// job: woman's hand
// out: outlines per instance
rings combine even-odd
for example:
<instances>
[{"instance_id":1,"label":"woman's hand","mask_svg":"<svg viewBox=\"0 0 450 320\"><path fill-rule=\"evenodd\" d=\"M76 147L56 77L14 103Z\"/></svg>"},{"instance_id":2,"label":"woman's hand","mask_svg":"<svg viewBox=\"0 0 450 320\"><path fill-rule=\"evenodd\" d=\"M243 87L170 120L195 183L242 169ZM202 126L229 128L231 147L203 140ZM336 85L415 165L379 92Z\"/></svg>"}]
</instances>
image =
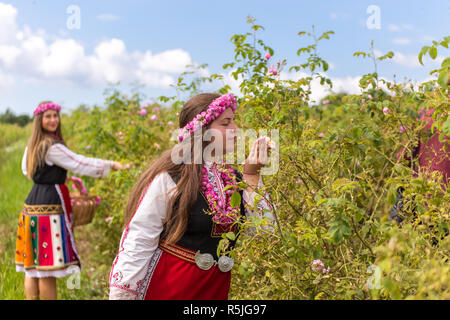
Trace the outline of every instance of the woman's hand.
<instances>
[{"instance_id":1,"label":"woman's hand","mask_svg":"<svg viewBox=\"0 0 450 320\"><path fill-rule=\"evenodd\" d=\"M265 137L260 137L253 143L252 148L248 157L245 162L243 171L244 175L254 175L258 176L261 168L268 163L268 150L269 146Z\"/></svg>"},{"instance_id":2,"label":"woman's hand","mask_svg":"<svg viewBox=\"0 0 450 320\"><path fill-rule=\"evenodd\" d=\"M124 168L124 166L119 162L114 161L112 166L112 170L116 171Z\"/></svg>"}]
</instances>

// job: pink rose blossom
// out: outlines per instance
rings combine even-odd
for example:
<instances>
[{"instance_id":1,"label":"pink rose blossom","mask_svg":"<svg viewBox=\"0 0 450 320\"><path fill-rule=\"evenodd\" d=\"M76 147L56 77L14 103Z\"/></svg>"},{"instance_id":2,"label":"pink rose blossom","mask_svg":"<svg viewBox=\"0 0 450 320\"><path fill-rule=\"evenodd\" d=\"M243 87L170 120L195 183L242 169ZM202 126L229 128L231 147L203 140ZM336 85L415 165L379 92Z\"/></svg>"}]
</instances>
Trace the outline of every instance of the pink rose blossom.
<instances>
[{"instance_id":1,"label":"pink rose blossom","mask_svg":"<svg viewBox=\"0 0 450 320\"><path fill-rule=\"evenodd\" d=\"M156 115L152 115L150 118L151 121L156 121L157 120L157 116Z\"/></svg>"},{"instance_id":2,"label":"pink rose blossom","mask_svg":"<svg viewBox=\"0 0 450 320\"><path fill-rule=\"evenodd\" d=\"M322 137L320 138L324 137L324 133L322 131L319 135L319 137Z\"/></svg>"},{"instance_id":3,"label":"pink rose blossom","mask_svg":"<svg viewBox=\"0 0 450 320\"><path fill-rule=\"evenodd\" d=\"M399 131L401 133L402 133L406 132L406 128L404 126L400 126Z\"/></svg>"},{"instance_id":4,"label":"pink rose blossom","mask_svg":"<svg viewBox=\"0 0 450 320\"><path fill-rule=\"evenodd\" d=\"M373 100L373 98L371 94L369 94L368 97L370 100Z\"/></svg>"},{"instance_id":5,"label":"pink rose blossom","mask_svg":"<svg viewBox=\"0 0 450 320\"><path fill-rule=\"evenodd\" d=\"M140 110L139 115L144 116L147 114L146 108L145 110L144 108Z\"/></svg>"},{"instance_id":6,"label":"pink rose blossom","mask_svg":"<svg viewBox=\"0 0 450 320\"><path fill-rule=\"evenodd\" d=\"M113 217L107 217L106 219L105 217L105 222L109 223L109 222L113 220Z\"/></svg>"},{"instance_id":7,"label":"pink rose blossom","mask_svg":"<svg viewBox=\"0 0 450 320\"><path fill-rule=\"evenodd\" d=\"M267 60L271 58L271 55L268 53L267 53L264 58Z\"/></svg>"},{"instance_id":8,"label":"pink rose blossom","mask_svg":"<svg viewBox=\"0 0 450 320\"><path fill-rule=\"evenodd\" d=\"M276 76L278 72L275 68L276 67L272 66L269 68L269 73L274 74L272 75Z\"/></svg>"},{"instance_id":9,"label":"pink rose blossom","mask_svg":"<svg viewBox=\"0 0 450 320\"><path fill-rule=\"evenodd\" d=\"M169 126L173 126L173 122L172 121L168 121L167 123Z\"/></svg>"},{"instance_id":10,"label":"pink rose blossom","mask_svg":"<svg viewBox=\"0 0 450 320\"><path fill-rule=\"evenodd\" d=\"M328 100L325 100L321 103L325 105L330 103L330 100L326 99Z\"/></svg>"},{"instance_id":11,"label":"pink rose blossom","mask_svg":"<svg viewBox=\"0 0 450 320\"><path fill-rule=\"evenodd\" d=\"M390 109L386 107L384 109L383 107L383 112L386 116L388 114L390 110L388 110Z\"/></svg>"}]
</instances>

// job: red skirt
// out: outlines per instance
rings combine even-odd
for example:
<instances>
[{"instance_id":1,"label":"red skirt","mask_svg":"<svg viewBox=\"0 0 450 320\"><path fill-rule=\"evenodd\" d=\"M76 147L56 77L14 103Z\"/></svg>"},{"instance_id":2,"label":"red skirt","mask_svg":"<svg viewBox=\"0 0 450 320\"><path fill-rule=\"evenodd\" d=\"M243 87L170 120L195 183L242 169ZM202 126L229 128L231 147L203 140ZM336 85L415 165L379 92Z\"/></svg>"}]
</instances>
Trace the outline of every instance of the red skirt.
<instances>
[{"instance_id":1,"label":"red skirt","mask_svg":"<svg viewBox=\"0 0 450 320\"><path fill-rule=\"evenodd\" d=\"M227 300L230 286L231 276L231 271L223 272L215 265L208 270L201 270L195 263L183 257L179 257L166 251L162 251L149 282L144 300ZM177 246L177 248L185 251L185 253L195 254L196 252Z\"/></svg>"}]
</instances>

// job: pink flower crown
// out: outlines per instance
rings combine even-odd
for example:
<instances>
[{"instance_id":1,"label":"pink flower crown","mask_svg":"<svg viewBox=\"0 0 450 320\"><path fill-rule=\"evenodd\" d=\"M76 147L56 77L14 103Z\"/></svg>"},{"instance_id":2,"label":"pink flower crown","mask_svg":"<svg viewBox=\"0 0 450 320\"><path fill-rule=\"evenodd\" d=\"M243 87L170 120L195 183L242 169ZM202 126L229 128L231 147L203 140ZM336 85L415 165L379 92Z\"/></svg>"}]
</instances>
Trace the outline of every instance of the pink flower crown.
<instances>
[{"instance_id":1,"label":"pink flower crown","mask_svg":"<svg viewBox=\"0 0 450 320\"><path fill-rule=\"evenodd\" d=\"M57 104L53 103L47 103L45 104L40 105L34 110L34 114L37 115L50 109L57 110L55 111L59 111L61 110L61 106Z\"/></svg>"},{"instance_id":2,"label":"pink flower crown","mask_svg":"<svg viewBox=\"0 0 450 320\"><path fill-rule=\"evenodd\" d=\"M180 142L191 135L192 133L205 126L220 116L228 107L232 108L233 114L236 110L236 98L231 94L225 94L213 100L213 102L209 105L207 110L196 115L197 116L184 127L179 129L178 139Z\"/></svg>"}]
</instances>

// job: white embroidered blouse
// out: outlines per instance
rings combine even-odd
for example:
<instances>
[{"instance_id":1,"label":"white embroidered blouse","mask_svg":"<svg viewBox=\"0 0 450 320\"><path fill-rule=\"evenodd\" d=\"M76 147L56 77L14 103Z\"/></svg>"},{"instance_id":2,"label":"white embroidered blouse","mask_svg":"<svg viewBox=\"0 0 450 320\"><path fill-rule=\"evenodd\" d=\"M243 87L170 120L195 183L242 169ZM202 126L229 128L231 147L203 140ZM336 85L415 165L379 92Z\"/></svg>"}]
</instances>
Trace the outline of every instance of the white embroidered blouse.
<instances>
[{"instance_id":1,"label":"white embroidered blouse","mask_svg":"<svg viewBox=\"0 0 450 320\"><path fill-rule=\"evenodd\" d=\"M113 165L113 161L83 156L73 152L64 145L60 143L55 143L50 147L45 159L46 164L50 166L55 165L79 175L97 178L106 177L109 173ZM26 162L27 154L27 146L22 159L22 171L25 176L27 176Z\"/></svg>"},{"instance_id":2,"label":"white embroidered blouse","mask_svg":"<svg viewBox=\"0 0 450 320\"><path fill-rule=\"evenodd\" d=\"M136 299L138 293L139 285L146 275L146 270L153 254L158 247L160 235L166 220L166 207L169 199L176 186L170 175L166 171L157 175L144 191L139 203L136 212L128 225L124 230L120 242L118 253L114 261L110 275L110 290L109 299ZM253 215L268 217L272 221L274 221L273 210L270 204L265 198L269 199L268 194L260 200L256 207L259 212L254 212L250 208L254 207L254 193L249 194L246 190L243 190L243 197L247 217ZM208 171L214 170L211 162L208 161L204 164ZM258 187L264 185L260 176Z\"/></svg>"}]
</instances>

